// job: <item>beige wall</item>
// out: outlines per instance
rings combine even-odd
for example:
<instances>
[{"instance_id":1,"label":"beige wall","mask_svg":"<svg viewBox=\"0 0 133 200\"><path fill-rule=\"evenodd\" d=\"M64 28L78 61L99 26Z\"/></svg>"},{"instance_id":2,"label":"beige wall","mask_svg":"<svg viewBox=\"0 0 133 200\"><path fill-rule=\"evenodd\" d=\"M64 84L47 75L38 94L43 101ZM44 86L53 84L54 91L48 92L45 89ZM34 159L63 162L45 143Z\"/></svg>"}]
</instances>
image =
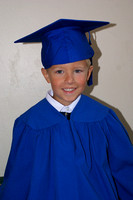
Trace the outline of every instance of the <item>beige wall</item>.
<instances>
[{"instance_id":1,"label":"beige wall","mask_svg":"<svg viewBox=\"0 0 133 200\"><path fill-rule=\"evenodd\" d=\"M19 44L14 44L13 41L30 33L60 18L69 18L93 20L104 20L116 24L115 26L96 32L96 36L92 34L92 40L96 40L94 43L94 48L97 53L95 57L94 65L95 69L94 73L96 76L95 84L98 83L94 88L91 88L91 95L96 97L100 101L104 101L104 103L118 109L116 112L128 130L131 137L132 133L133 123L132 117L133 113L133 92L132 94L133 79L133 16L132 12L133 8L133 0L83 0L69 0L65 1L61 0L22 0L1 0L0 3L0 175L3 175L7 160L11 143L12 133L12 128L15 118L37 102L45 97L46 92L49 87L44 80L40 72L41 67L40 56L40 44L29 44L25 45Z\"/></svg>"}]
</instances>

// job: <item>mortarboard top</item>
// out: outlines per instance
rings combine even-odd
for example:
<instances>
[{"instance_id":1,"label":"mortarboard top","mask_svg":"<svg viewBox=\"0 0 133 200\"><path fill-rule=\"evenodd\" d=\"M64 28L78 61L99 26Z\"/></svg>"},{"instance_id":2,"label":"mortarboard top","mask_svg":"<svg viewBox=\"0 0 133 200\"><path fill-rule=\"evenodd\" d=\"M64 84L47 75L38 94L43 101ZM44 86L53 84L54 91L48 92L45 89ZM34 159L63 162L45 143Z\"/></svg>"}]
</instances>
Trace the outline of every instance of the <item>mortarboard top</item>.
<instances>
[{"instance_id":1,"label":"mortarboard top","mask_svg":"<svg viewBox=\"0 0 133 200\"><path fill-rule=\"evenodd\" d=\"M49 68L53 65L69 63L78 61L92 58L94 54L94 52L87 39L85 33L105 25L109 24L109 22L101 21L76 20L70 19L60 19L42 28L35 32L16 41L14 42L17 43L26 43L41 42L42 44L41 58L44 68Z\"/></svg>"}]
</instances>

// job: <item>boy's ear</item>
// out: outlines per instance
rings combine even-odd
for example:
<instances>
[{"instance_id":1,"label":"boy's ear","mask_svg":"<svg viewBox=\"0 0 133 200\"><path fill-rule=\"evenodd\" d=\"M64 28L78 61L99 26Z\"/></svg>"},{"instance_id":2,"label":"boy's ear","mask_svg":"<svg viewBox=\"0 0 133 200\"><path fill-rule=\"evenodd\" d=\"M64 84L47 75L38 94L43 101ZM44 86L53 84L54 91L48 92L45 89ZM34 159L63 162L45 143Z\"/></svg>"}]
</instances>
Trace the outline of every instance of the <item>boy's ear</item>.
<instances>
[{"instance_id":1,"label":"boy's ear","mask_svg":"<svg viewBox=\"0 0 133 200\"><path fill-rule=\"evenodd\" d=\"M93 66L91 65L88 70L87 81L88 81L90 77L93 70Z\"/></svg>"},{"instance_id":2,"label":"boy's ear","mask_svg":"<svg viewBox=\"0 0 133 200\"><path fill-rule=\"evenodd\" d=\"M50 80L48 72L46 69L42 68L41 71L45 79L49 84L50 82Z\"/></svg>"}]
</instances>

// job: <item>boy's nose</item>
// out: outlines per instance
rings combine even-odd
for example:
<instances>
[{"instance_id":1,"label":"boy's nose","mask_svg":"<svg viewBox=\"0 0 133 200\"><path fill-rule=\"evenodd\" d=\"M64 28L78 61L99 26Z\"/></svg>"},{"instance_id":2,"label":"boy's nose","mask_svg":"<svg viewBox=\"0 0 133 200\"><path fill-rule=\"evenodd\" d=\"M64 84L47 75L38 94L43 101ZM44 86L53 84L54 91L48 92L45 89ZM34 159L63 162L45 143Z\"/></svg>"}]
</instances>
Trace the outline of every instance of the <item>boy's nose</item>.
<instances>
[{"instance_id":1,"label":"boy's nose","mask_svg":"<svg viewBox=\"0 0 133 200\"><path fill-rule=\"evenodd\" d=\"M73 74L69 73L67 75L66 73L65 81L70 84L74 82L74 79Z\"/></svg>"}]
</instances>

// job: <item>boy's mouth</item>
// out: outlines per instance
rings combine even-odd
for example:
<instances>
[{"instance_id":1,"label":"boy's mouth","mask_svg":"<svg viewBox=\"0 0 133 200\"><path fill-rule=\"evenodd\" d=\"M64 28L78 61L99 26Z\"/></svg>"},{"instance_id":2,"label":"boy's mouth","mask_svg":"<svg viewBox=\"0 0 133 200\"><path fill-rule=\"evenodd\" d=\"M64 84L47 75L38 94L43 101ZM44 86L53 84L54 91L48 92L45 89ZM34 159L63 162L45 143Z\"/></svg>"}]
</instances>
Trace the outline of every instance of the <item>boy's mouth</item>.
<instances>
[{"instance_id":1,"label":"boy's mouth","mask_svg":"<svg viewBox=\"0 0 133 200\"><path fill-rule=\"evenodd\" d=\"M64 93L67 94L73 94L75 92L76 88L63 88Z\"/></svg>"},{"instance_id":2,"label":"boy's mouth","mask_svg":"<svg viewBox=\"0 0 133 200\"><path fill-rule=\"evenodd\" d=\"M62 89L67 92L71 92L75 90L75 88L65 88L67 89Z\"/></svg>"}]
</instances>

